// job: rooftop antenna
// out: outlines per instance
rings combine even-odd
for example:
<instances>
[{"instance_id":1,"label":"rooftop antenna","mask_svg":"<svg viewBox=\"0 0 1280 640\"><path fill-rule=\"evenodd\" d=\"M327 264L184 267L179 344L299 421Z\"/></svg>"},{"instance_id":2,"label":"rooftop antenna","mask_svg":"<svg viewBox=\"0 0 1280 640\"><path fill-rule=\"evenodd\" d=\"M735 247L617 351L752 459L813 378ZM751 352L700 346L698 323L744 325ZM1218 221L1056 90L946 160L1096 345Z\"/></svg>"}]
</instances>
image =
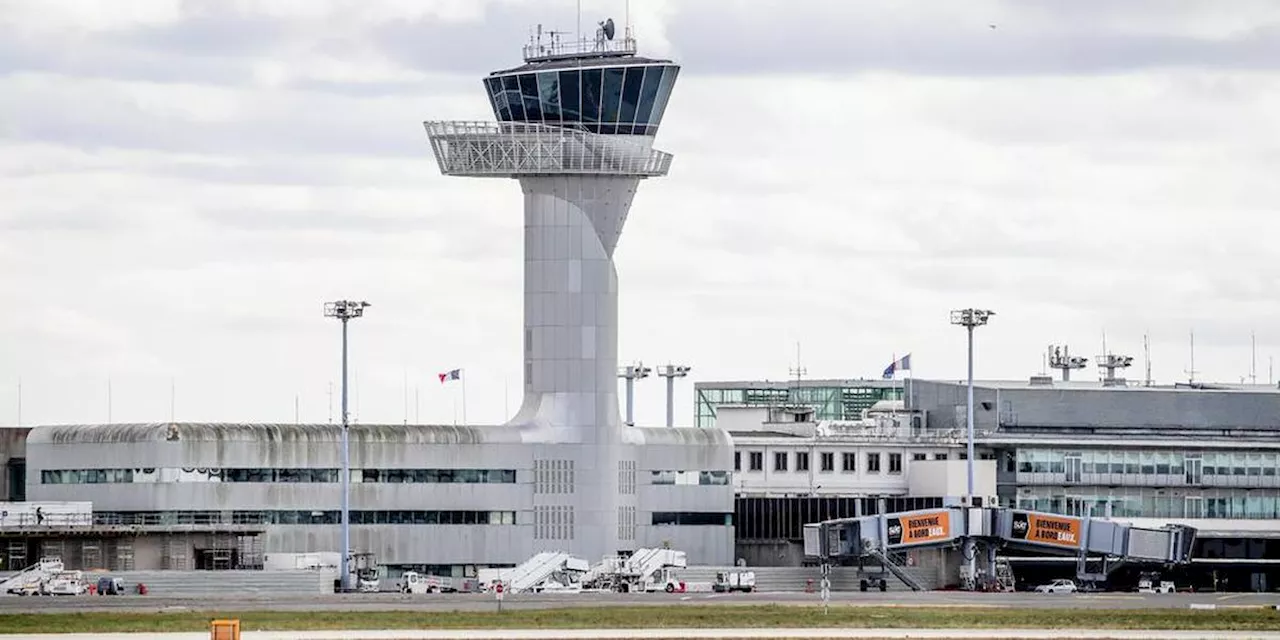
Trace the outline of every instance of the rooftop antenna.
<instances>
[{"instance_id":1,"label":"rooftop antenna","mask_svg":"<svg viewBox=\"0 0 1280 640\"><path fill-rule=\"evenodd\" d=\"M789 369L789 373L794 376L797 404L800 395L799 390L802 385L802 378L807 374L807 370L802 366L801 355L801 350L800 341L796 342L796 367Z\"/></svg>"},{"instance_id":2,"label":"rooftop antenna","mask_svg":"<svg viewBox=\"0 0 1280 640\"><path fill-rule=\"evenodd\" d=\"M1152 386L1149 335L1144 333L1143 342L1144 340L1144 355L1145 371L1144 386L1148 387Z\"/></svg>"},{"instance_id":3,"label":"rooftop antenna","mask_svg":"<svg viewBox=\"0 0 1280 640\"><path fill-rule=\"evenodd\" d=\"M1257 385L1256 349L1256 332L1251 330L1251 367L1250 372L1251 384Z\"/></svg>"},{"instance_id":4,"label":"rooftop antenna","mask_svg":"<svg viewBox=\"0 0 1280 640\"><path fill-rule=\"evenodd\" d=\"M1196 371L1194 367L1194 330L1190 330L1190 365L1189 369L1183 371L1188 375L1188 384L1194 384Z\"/></svg>"},{"instance_id":5,"label":"rooftop antenna","mask_svg":"<svg viewBox=\"0 0 1280 640\"><path fill-rule=\"evenodd\" d=\"M1062 374L1062 381L1066 382L1070 380L1070 374L1072 370L1081 369L1087 366L1088 362L1087 357L1070 355L1068 346L1049 345L1047 354L1049 367L1061 370Z\"/></svg>"}]
</instances>

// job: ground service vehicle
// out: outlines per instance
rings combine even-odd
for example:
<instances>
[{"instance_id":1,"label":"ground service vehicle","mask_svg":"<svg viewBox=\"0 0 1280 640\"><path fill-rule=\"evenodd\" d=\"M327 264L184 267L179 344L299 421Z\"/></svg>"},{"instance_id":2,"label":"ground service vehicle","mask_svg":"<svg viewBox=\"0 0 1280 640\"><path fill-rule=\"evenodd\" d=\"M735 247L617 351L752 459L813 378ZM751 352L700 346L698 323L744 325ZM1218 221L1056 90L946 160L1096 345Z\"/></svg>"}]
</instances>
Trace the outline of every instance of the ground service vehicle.
<instances>
[{"instance_id":1,"label":"ground service vehicle","mask_svg":"<svg viewBox=\"0 0 1280 640\"><path fill-rule=\"evenodd\" d=\"M753 571L731 571L717 573L715 582L712 586L713 591L720 593L724 593L738 591L749 593L755 590L756 580L755 575Z\"/></svg>"},{"instance_id":2,"label":"ground service vehicle","mask_svg":"<svg viewBox=\"0 0 1280 640\"><path fill-rule=\"evenodd\" d=\"M429 575L424 575L414 571L409 571L402 575L400 586L400 592L409 594L430 593L439 593L453 590L452 579Z\"/></svg>"},{"instance_id":3,"label":"ground service vehicle","mask_svg":"<svg viewBox=\"0 0 1280 640\"><path fill-rule=\"evenodd\" d=\"M1166 593L1171 594L1176 591L1176 586L1174 582L1161 580L1158 574L1145 573L1140 575L1137 590L1140 593L1150 593L1155 594Z\"/></svg>"}]
</instances>

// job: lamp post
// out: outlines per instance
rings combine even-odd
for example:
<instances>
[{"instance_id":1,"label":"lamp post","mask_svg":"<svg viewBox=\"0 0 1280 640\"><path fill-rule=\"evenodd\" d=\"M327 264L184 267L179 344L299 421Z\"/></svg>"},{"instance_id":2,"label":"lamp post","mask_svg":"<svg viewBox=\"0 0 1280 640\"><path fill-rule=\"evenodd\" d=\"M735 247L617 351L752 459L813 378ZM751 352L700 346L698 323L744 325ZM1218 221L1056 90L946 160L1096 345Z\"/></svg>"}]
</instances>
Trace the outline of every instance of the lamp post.
<instances>
[{"instance_id":1,"label":"lamp post","mask_svg":"<svg viewBox=\"0 0 1280 640\"><path fill-rule=\"evenodd\" d=\"M674 389L674 379L677 377L686 377L691 370L691 366L681 365L674 365L669 364L659 367L658 375L667 379L667 383L666 426L669 428L674 426L674 401L673 397Z\"/></svg>"},{"instance_id":2,"label":"lamp post","mask_svg":"<svg viewBox=\"0 0 1280 640\"><path fill-rule=\"evenodd\" d=\"M340 559L340 577L341 591L345 593L350 590L349 558L350 554L350 529L349 506L350 480L348 385L348 333L347 329L348 321L362 316L365 308L371 306L369 302L342 300L325 304L324 312L325 316L339 319L342 325L341 390L341 486L342 493L341 508L341 533L342 545Z\"/></svg>"},{"instance_id":3,"label":"lamp post","mask_svg":"<svg viewBox=\"0 0 1280 640\"><path fill-rule=\"evenodd\" d=\"M951 311L950 318L951 324L965 327L967 332L968 357L967 364L967 503L971 508L974 503L975 482L974 471L974 396L973 379L974 357L974 328L987 324L991 316L995 315L994 311L970 308ZM976 582L976 553L975 542L972 536L967 536L965 544L966 558L969 570L969 579Z\"/></svg>"}]
</instances>

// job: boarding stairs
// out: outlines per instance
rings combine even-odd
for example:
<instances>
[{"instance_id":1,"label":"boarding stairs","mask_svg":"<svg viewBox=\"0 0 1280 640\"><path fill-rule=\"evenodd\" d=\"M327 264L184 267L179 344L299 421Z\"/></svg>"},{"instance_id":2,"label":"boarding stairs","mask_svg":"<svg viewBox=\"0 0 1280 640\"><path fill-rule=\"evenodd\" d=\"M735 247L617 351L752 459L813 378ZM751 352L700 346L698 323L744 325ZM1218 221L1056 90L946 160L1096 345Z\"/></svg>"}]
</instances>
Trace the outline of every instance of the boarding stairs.
<instances>
[{"instance_id":1,"label":"boarding stairs","mask_svg":"<svg viewBox=\"0 0 1280 640\"><path fill-rule=\"evenodd\" d=\"M19 572L4 579L0 584L0 594L12 594L27 595L38 594L45 583L54 576L64 571L64 565L60 558L55 556L41 558L39 562Z\"/></svg>"},{"instance_id":2,"label":"boarding stairs","mask_svg":"<svg viewBox=\"0 0 1280 640\"><path fill-rule=\"evenodd\" d=\"M500 577L507 593L520 593L535 590L553 578L559 586L567 586L579 575L586 573L589 569L588 563L565 552L550 551L539 553L518 566L503 572Z\"/></svg>"},{"instance_id":3,"label":"boarding stairs","mask_svg":"<svg viewBox=\"0 0 1280 640\"><path fill-rule=\"evenodd\" d=\"M622 569L627 576L642 580L648 579L661 570L667 568L682 569L687 568L687 554L683 551L661 548L643 548L635 551L631 556L627 558Z\"/></svg>"},{"instance_id":4,"label":"boarding stairs","mask_svg":"<svg viewBox=\"0 0 1280 640\"><path fill-rule=\"evenodd\" d=\"M882 567L899 579L902 583L914 591L921 591L925 590L923 585L894 558L893 555L877 549L871 551L868 555L871 558L878 561Z\"/></svg>"}]
</instances>

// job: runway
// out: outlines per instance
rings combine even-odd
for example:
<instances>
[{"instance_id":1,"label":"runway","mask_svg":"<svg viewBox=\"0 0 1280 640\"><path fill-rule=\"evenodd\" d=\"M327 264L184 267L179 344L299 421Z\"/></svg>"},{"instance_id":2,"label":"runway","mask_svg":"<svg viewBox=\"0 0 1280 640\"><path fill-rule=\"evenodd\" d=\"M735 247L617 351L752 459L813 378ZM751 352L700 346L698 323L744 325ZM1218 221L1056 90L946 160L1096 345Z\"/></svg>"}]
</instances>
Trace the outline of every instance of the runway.
<instances>
[{"instance_id":1,"label":"runway","mask_svg":"<svg viewBox=\"0 0 1280 640\"><path fill-rule=\"evenodd\" d=\"M0 613L53 613L101 611L131 612L183 611L494 611L498 607L493 595L479 594L404 595L400 594L327 594L323 595L247 594L234 596L180 597L146 596L92 596L0 597ZM929 592L832 592L831 606L974 607L1073 609L1092 610L1212 607L1233 608L1280 605L1280 594L1168 594L1100 593L1085 594L981 593L937 591ZM506 610L615 606L775 605L821 605L819 594L793 593L714 594L710 593L640 594L582 593L578 594L522 594L505 596L502 606Z\"/></svg>"}]
</instances>

